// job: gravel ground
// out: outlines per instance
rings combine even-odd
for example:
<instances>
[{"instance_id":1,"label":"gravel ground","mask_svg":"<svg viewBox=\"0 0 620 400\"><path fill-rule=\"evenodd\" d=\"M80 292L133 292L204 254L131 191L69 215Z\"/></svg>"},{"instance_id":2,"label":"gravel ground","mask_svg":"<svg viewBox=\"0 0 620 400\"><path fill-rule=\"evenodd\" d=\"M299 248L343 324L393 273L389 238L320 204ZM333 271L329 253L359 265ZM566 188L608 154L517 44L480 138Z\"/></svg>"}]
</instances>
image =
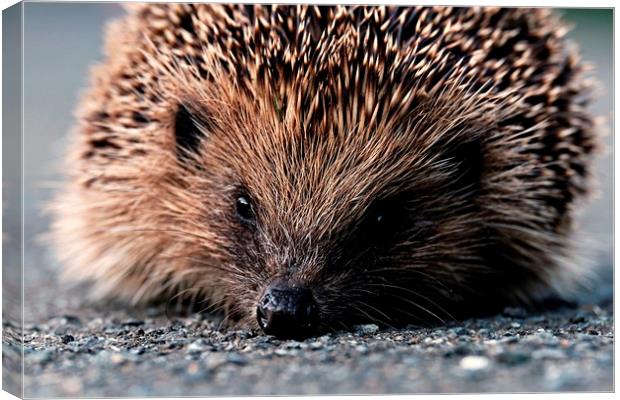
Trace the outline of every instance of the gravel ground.
<instances>
[{"instance_id":1,"label":"gravel ground","mask_svg":"<svg viewBox=\"0 0 620 400\"><path fill-rule=\"evenodd\" d=\"M283 341L246 330L218 331L216 322L198 314L185 317L167 316L156 308L139 311L101 310L94 308L78 308L71 313L54 316L41 323L25 325L25 397L72 396L123 396L232 395L406 393L593 391L613 391L613 346L614 334L611 300L590 304L533 314L521 308L509 308L497 316L452 323L441 327L411 327L401 330L381 330L375 325L361 325L351 332L342 332L300 341ZM19 351L11 342L12 325L4 325L4 357Z\"/></svg>"}]
</instances>

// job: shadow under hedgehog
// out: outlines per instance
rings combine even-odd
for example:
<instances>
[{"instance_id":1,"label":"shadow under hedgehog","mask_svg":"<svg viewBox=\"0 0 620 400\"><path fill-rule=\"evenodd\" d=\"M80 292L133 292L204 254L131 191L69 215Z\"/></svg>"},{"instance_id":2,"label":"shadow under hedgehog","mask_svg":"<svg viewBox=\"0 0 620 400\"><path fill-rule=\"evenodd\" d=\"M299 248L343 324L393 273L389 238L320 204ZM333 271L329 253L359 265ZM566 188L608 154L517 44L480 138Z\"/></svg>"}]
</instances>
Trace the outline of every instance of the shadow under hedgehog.
<instances>
[{"instance_id":1,"label":"shadow under hedgehog","mask_svg":"<svg viewBox=\"0 0 620 400\"><path fill-rule=\"evenodd\" d=\"M389 325L442 321L472 314L484 308L529 303L550 290L563 295L587 279L588 268L576 256L573 221L576 206L590 190L591 159L599 145L593 118L585 111L591 87L573 48L564 41L565 27L549 9L331 6L257 6L193 4L128 4L128 14L108 26L105 62L93 70L91 87L80 102L78 124L67 159L68 182L54 202L53 236L67 279L92 282L94 298L116 298L135 305L181 298L223 313L227 324L254 327L279 337L301 337L368 322Z\"/></svg>"}]
</instances>

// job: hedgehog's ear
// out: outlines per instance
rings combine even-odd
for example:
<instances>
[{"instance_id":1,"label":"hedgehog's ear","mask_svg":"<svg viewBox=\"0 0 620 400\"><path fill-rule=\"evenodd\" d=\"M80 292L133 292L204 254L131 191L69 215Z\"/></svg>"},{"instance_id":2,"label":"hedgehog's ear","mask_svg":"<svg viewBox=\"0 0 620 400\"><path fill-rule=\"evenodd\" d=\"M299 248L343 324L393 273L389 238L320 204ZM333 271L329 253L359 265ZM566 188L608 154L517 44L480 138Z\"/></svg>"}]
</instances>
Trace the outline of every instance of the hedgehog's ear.
<instances>
[{"instance_id":1,"label":"hedgehog's ear","mask_svg":"<svg viewBox=\"0 0 620 400\"><path fill-rule=\"evenodd\" d=\"M468 193L477 190L480 186L484 165L484 158L482 142L479 137L475 137L462 140L454 140L444 144L441 159L446 161L448 165L454 166L450 183L451 190L467 192Z\"/></svg>"},{"instance_id":2,"label":"hedgehog's ear","mask_svg":"<svg viewBox=\"0 0 620 400\"><path fill-rule=\"evenodd\" d=\"M188 107L183 104L178 105L174 119L174 136L176 147L176 151L177 157L180 161L184 162L193 155L197 154L199 150L201 142L204 137L204 129L203 125L197 117L195 117Z\"/></svg>"}]
</instances>

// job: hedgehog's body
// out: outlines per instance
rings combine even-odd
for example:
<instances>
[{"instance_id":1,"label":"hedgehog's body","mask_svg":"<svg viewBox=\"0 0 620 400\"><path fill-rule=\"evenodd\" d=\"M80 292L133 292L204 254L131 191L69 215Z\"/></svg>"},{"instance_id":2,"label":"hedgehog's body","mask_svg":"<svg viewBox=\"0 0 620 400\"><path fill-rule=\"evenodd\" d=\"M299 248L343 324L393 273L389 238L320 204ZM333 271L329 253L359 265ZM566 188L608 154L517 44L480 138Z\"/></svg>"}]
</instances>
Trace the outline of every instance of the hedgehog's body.
<instances>
[{"instance_id":1,"label":"hedgehog's body","mask_svg":"<svg viewBox=\"0 0 620 400\"><path fill-rule=\"evenodd\" d=\"M327 328L367 320L389 323L446 318L452 311L491 301L496 305L531 299L539 288L557 288L581 274L571 265L572 206L588 189L590 155L595 145L591 119L583 109L587 87L574 54L566 49L558 21L543 9L404 8L376 7L255 7L176 4L136 6L109 30L106 63L95 70L93 86L81 106L80 127L71 155L71 181L56 205L55 237L70 278L95 281L96 294L138 302L188 296L206 301L224 310L229 319L255 325L257 311L265 331L281 334L284 326Z\"/></svg>"}]
</instances>

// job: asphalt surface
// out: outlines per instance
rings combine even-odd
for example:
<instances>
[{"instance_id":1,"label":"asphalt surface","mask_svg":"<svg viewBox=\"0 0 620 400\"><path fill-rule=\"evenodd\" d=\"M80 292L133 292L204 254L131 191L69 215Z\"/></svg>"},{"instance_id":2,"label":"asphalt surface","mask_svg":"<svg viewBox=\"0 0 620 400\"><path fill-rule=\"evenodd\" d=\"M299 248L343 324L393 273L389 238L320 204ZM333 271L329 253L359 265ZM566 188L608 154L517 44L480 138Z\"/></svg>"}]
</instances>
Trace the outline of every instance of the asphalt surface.
<instances>
[{"instance_id":1,"label":"asphalt surface","mask_svg":"<svg viewBox=\"0 0 620 400\"><path fill-rule=\"evenodd\" d=\"M53 291L53 279L48 282L48 289L37 292L50 314L44 318L38 316L24 325L24 384L26 397L176 396L338 394L587 391L612 391L614 328L610 292L591 303L540 312L530 312L521 308L507 308L499 315L450 323L444 326L426 327L410 326L402 330L380 329L375 325L361 325L349 332L340 332L300 341L283 341L248 330L230 331L218 329L217 319L199 314L183 316L161 308L134 310L105 305L83 305L74 293ZM13 324L5 322L3 340L5 368L19 361L18 331Z\"/></svg>"}]
</instances>

